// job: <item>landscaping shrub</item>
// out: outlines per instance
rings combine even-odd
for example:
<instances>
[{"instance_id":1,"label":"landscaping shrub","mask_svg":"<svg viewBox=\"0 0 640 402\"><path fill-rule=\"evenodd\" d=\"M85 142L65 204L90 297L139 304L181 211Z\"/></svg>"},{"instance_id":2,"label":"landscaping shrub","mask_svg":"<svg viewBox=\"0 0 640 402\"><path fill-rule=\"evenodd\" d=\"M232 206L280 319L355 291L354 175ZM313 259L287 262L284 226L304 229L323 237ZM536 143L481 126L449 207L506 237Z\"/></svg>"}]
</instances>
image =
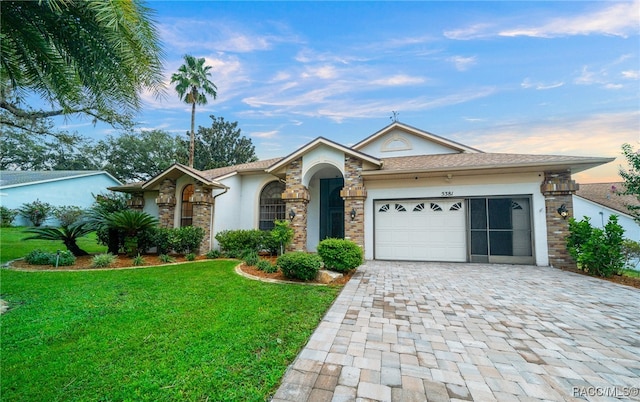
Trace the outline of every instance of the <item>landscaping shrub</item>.
<instances>
[{"instance_id":1,"label":"landscaping shrub","mask_svg":"<svg viewBox=\"0 0 640 402\"><path fill-rule=\"evenodd\" d=\"M195 261L196 259L196 254L194 253L188 253L187 255L186 253L185 259L188 261Z\"/></svg>"},{"instance_id":2,"label":"landscaping shrub","mask_svg":"<svg viewBox=\"0 0 640 402\"><path fill-rule=\"evenodd\" d=\"M18 211L11 209L8 208L4 206L0 206L0 226L3 227L8 227L12 225L13 221L17 215Z\"/></svg>"},{"instance_id":3,"label":"landscaping shrub","mask_svg":"<svg viewBox=\"0 0 640 402\"><path fill-rule=\"evenodd\" d=\"M37 200L30 203L24 203L18 210L20 215L31 221L34 226L38 227L50 216L52 212L54 207L48 203Z\"/></svg>"},{"instance_id":4,"label":"landscaping shrub","mask_svg":"<svg viewBox=\"0 0 640 402\"><path fill-rule=\"evenodd\" d=\"M153 233L153 244L156 246L158 255L167 254L172 250L171 239L171 234L173 229L169 228L154 228Z\"/></svg>"},{"instance_id":5,"label":"landscaping shrub","mask_svg":"<svg viewBox=\"0 0 640 402\"><path fill-rule=\"evenodd\" d=\"M272 273L277 271L278 267L270 262L270 261L261 259L263 260L259 260L256 266L257 269L266 273Z\"/></svg>"},{"instance_id":6,"label":"landscaping shrub","mask_svg":"<svg viewBox=\"0 0 640 402\"><path fill-rule=\"evenodd\" d=\"M262 249L265 242L265 236L270 232L266 232L256 229L252 230L227 230L216 233L215 239L219 242L222 251L228 254L233 253L237 257L246 250L250 250L258 252Z\"/></svg>"},{"instance_id":7,"label":"landscaping shrub","mask_svg":"<svg viewBox=\"0 0 640 402\"><path fill-rule=\"evenodd\" d=\"M114 255L110 253L105 253L107 254L99 254L94 256L92 260L92 266L98 268L104 268L108 267L113 263L115 262L116 258Z\"/></svg>"},{"instance_id":8,"label":"landscaping shrub","mask_svg":"<svg viewBox=\"0 0 640 402\"><path fill-rule=\"evenodd\" d=\"M51 262L51 253L37 249L31 251L25 256L25 260L28 264L33 265L49 265Z\"/></svg>"},{"instance_id":9,"label":"landscaping shrub","mask_svg":"<svg viewBox=\"0 0 640 402\"><path fill-rule=\"evenodd\" d=\"M291 252L279 256L277 260L277 264L280 269L287 278L306 280L311 280L315 278L321 266L322 262L319 256L314 254L310 254L303 252Z\"/></svg>"},{"instance_id":10,"label":"landscaping shrub","mask_svg":"<svg viewBox=\"0 0 640 402\"><path fill-rule=\"evenodd\" d=\"M221 254L219 250L211 250L206 253L206 257L209 259L215 259L220 258Z\"/></svg>"},{"instance_id":11,"label":"landscaping shrub","mask_svg":"<svg viewBox=\"0 0 640 402\"><path fill-rule=\"evenodd\" d=\"M249 251L249 252L244 253L243 258L244 261L247 266L254 266L258 263L259 259L259 256L257 252L253 251Z\"/></svg>"},{"instance_id":12,"label":"landscaping shrub","mask_svg":"<svg viewBox=\"0 0 640 402\"><path fill-rule=\"evenodd\" d=\"M159 257L160 261L164 263L170 263L175 262L175 259L172 257L166 254L160 254Z\"/></svg>"},{"instance_id":13,"label":"landscaping shrub","mask_svg":"<svg viewBox=\"0 0 640 402\"><path fill-rule=\"evenodd\" d=\"M287 246L292 242L294 235L294 230L290 226L289 221L283 220L274 220L274 227L271 232L271 236L270 236L276 247L276 253L279 248L280 254L283 254Z\"/></svg>"},{"instance_id":14,"label":"landscaping shrub","mask_svg":"<svg viewBox=\"0 0 640 402\"><path fill-rule=\"evenodd\" d=\"M132 261L134 266L140 266L145 264L145 260L144 257L138 254L136 257L134 257Z\"/></svg>"},{"instance_id":15,"label":"landscaping shrub","mask_svg":"<svg viewBox=\"0 0 640 402\"><path fill-rule=\"evenodd\" d=\"M84 216L85 212L83 209L77 206L60 206L58 207L54 207L52 212L54 217L59 221L59 225L63 227L67 227L77 222Z\"/></svg>"},{"instance_id":16,"label":"landscaping shrub","mask_svg":"<svg viewBox=\"0 0 640 402\"><path fill-rule=\"evenodd\" d=\"M590 223L587 216L581 221L577 221L572 218L569 221L569 230L570 234L567 238L567 247L570 254L574 259L580 268L593 275L608 277L620 273L625 264L623 250L623 237L624 229L617 223L617 216L611 215L608 222L603 229L593 228Z\"/></svg>"},{"instance_id":17,"label":"landscaping shrub","mask_svg":"<svg viewBox=\"0 0 640 402\"><path fill-rule=\"evenodd\" d=\"M171 245L174 251L178 253L197 253L204 238L205 234L205 230L202 227L186 226L179 228L175 228L171 233Z\"/></svg>"},{"instance_id":18,"label":"landscaping shrub","mask_svg":"<svg viewBox=\"0 0 640 402\"><path fill-rule=\"evenodd\" d=\"M69 266L74 265L76 261L76 256L70 251L66 250L60 252L59 255L52 254L51 259L51 265L56 265L56 259L58 266Z\"/></svg>"},{"instance_id":19,"label":"landscaping shrub","mask_svg":"<svg viewBox=\"0 0 640 402\"><path fill-rule=\"evenodd\" d=\"M317 247L317 251L327 269L339 272L347 272L358 267L363 261L363 251L357 244L349 240L332 238L328 238L320 242Z\"/></svg>"}]
</instances>

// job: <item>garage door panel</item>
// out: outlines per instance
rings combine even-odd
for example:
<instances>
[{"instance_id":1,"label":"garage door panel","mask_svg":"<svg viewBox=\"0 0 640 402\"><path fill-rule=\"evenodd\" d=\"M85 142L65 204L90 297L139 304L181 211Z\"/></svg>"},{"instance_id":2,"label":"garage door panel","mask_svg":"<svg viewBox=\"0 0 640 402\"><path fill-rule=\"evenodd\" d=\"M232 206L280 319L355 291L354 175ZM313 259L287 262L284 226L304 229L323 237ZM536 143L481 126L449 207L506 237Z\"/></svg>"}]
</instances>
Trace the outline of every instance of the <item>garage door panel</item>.
<instances>
[{"instance_id":1,"label":"garage door panel","mask_svg":"<svg viewBox=\"0 0 640 402\"><path fill-rule=\"evenodd\" d=\"M452 261L466 261L466 235L464 203L462 200L395 200L375 203L375 257L380 259Z\"/></svg>"}]
</instances>

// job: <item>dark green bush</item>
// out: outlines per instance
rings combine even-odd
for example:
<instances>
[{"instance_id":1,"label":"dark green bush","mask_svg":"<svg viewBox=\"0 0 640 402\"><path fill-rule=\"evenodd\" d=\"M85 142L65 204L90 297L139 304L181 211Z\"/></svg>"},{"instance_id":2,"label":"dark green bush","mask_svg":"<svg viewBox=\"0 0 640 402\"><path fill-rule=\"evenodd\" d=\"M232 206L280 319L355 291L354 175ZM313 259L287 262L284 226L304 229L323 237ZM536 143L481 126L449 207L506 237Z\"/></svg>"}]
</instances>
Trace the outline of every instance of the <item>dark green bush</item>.
<instances>
[{"instance_id":1,"label":"dark green bush","mask_svg":"<svg viewBox=\"0 0 640 402\"><path fill-rule=\"evenodd\" d=\"M321 266L322 262L319 256L314 254L310 254L303 252L291 252L279 256L277 260L277 265L287 278L306 280L311 280L315 278Z\"/></svg>"},{"instance_id":2,"label":"dark green bush","mask_svg":"<svg viewBox=\"0 0 640 402\"><path fill-rule=\"evenodd\" d=\"M363 261L363 251L357 244L350 240L330 238L322 241L318 244L317 251L327 269L339 272L347 272L358 267Z\"/></svg>"},{"instance_id":3,"label":"dark green bush","mask_svg":"<svg viewBox=\"0 0 640 402\"><path fill-rule=\"evenodd\" d=\"M206 253L206 257L209 259L216 259L221 257L221 254L219 250L211 250Z\"/></svg>"},{"instance_id":4,"label":"dark green bush","mask_svg":"<svg viewBox=\"0 0 640 402\"><path fill-rule=\"evenodd\" d=\"M37 249L31 251L25 256L25 260L28 264L33 265L51 265L51 253Z\"/></svg>"},{"instance_id":5,"label":"dark green bush","mask_svg":"<svg viewBox=\"0 0 640 402\"><path fill-rule=\"evenodd\" d=\"M171 233L173 229L167 228L155 228L153 231L153 242L157 249L157 255L168 254L172 250L171 239Z\"/></svg>"},{"instance_id":6,"label":"dark green bush","mask_svg":"<svg viewBox=\"0 0 640 402\"><path fill-rule=\"evenodd\" d=\"M189 226L178 228L173 229L171 236L171 243L173 250L177 253L198 253L201 244L205 236L205 231L202 227Z\"/></svg>"},{"instance_id":7,"label":"dark green bush","mask_svg":"<svg viewBox=\"0 0 640 402\"><path fill-rule=\"evenodd\" d=\"M273 273L277 271L278 267L267 260L259 260L256 266L257 269L262 271L266 273Z\"/></svg>"},{"instance_id":8,"label":"dark green bush","mask_svg":"<svg viewBox=\"0 0 640 402\"><path fill-rule=\"evenodd\" d=\"M196 259L196 254L194 253L188 253L187 255L186 253L185 259L188 261L195 261Z\"/></svg>"},{"instance_id":9,"label":"dark green bush","mask_svg":"<svg viewBox=\"0 0 640 402\"><path fill-rule=\"evenodd\" d=\"M222 231L216 234L215 238L218 242L223 252L228 253L226 254L233 253L237 258L245 250L250 250L258 252L262 249L265 242L265 236L270 232L267 232L255 229L256 230L228 230Z\"/></svg>"},{"instance_id":10,"label":"dark green bush","mask_svg":"<svg viewBox=\"0 0 640 402\"><path fill-rule=\"evenodd\" d=\"M74 265L76 261L76 257L70 251L66 250L60 252L59 256L55 255L57 254L52 254L51 265L56 265L56 258L57 260L57 265L60 266L69 266Z\"/></svg>"},{"instance_id":11,"label":"dark green bush","mask_svg":"<svg viewBox=\"0 0 640 402\"><path fill-rule=\"evenodd\" d=\"M250 251L243 254L243 260L247 266L254 266L258 263L259 259L259 256L257 252L254 251Z\"/></svg>"},{"instance_id":12,"label":"dark green bush","mask_svg":"<svg viewBox=\"0 0 640 402\"><path fill-rule=\"evenodd\" d=\"M569 222L569 228L570 234L567 239L567 245L569 253L575 260L579 267L592 275L607 277L620 273L625 263L623 251L623 239L624 229L617 223L617 216L611 215L608 222L603 229L595 228L591 227L588 216L581 221L577 221L572 218Z\"/></svg>"}]
</instances>

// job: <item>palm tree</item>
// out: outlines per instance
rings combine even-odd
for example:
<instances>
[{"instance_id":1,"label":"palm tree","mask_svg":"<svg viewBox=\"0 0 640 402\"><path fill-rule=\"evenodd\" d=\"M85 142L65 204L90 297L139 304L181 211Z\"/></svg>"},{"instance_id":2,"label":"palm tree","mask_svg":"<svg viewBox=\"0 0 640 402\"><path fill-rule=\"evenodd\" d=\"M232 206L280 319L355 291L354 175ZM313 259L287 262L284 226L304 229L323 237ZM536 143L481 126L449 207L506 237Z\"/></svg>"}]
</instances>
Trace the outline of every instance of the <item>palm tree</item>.
<instances>
[{"instance_id":1,"label":"palm tree","mask_svg":"<svg viewBox=\"0 0 640 402\"><path fill-rule=\"evenodd\" d=\"M106 222L109 227L121 230L125 233L125 248L128 255L135 256L138 252L138 234L157 225L158 220L154 217L145 212L130 210L124 210L122 211L114 212L106 217Z\"/></svg>"},{"instance_id":2,"label":"palm tree","mask_svg":"<svg viewBox=\"0 0 640 402\"><path fill-rule=\"evenodd\" d=\"M196 58L190 55L184 55L185 63L179 67L178 72L173 74L171 78L171 84L176 83L176 90L181 100L188 104L192 104L189 156L189 166L193 168L194 162L195 136L194 129L196 104L203 105L207 104L206 94L210 95L215 99L217 95L217 88L215 84L209 80L211 66L204 66L205 58Z\"/></svg>"},{"instance_id":3,"label":"palm tree","mask_svg":"<svg viewBox=\"0 0 640 402\"><path fill-rule=\"evenodd\" d=\"M24 239L25 240L29 240L33 239L44 240L62 241L68 250L76 257L85 255L89 255L76 244L77 239L86 235L92 232L93 228L86 224L86 222L81 222L58 228L48 227L41 227L28 229L24 232L34 234Z\"/></svg>"},{"instance_id":4,"label":"palm tree","mask_svg":"<svg viewBox=\"0 0 640 402\"><path fill-rule=\"evenodd\" d=\"M140 0L126 1L97 0L93 1L45 0L38 1L1 0L0 5L0 25L2 29L0 48L0 109L26 121L60 115L84 114L117 126L132 124L132 118L141 106L141 92L146 89L160 95L163 91L162 51L158 33L152 21L153 11L145 6ZM35 110L25 107L16 100L35 93L50 106Z\"/></svg>"}]
</instances>

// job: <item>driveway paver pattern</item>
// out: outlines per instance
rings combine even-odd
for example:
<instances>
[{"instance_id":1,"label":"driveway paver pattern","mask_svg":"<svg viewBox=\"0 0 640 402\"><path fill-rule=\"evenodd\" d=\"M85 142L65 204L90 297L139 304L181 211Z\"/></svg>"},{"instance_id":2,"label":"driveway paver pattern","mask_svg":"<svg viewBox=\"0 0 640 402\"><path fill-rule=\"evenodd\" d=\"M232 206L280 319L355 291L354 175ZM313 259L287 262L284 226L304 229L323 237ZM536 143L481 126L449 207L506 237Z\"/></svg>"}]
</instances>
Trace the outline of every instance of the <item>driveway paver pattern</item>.
<instances>
[{"instance_id":1,"label":"driveway paver pattern","mask_svg":"<svg viewBox=\"0 0 640 402\"><path fill-rule=\"evenodd\" d=\"M354 275L325 316L305 347L288 369L272 401L567 401L599 401L640 400L640 290L548 267L512 265L367 261Z\"/></svg>"}]
</instances>

